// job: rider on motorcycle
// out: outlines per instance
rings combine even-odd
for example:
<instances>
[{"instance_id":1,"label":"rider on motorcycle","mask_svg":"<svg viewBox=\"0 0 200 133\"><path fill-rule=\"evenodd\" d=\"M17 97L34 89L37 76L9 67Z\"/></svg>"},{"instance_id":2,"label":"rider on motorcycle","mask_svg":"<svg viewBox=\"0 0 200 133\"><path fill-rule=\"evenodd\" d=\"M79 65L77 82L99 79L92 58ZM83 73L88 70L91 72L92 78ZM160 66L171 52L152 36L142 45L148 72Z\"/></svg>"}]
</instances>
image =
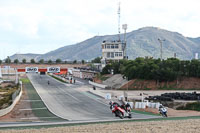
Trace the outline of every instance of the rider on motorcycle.
<instances>
[{"instance_id":1,"label":"rider on motorcycle","mask_svg":"<svg viewBox=\"0 0 200 133\"><path fill-rule=\"evenodd\" d=\"M161 104L159 107L159 111L161 115L167 117L167 108L165 107Z\"/></svg>"}]
</instances>

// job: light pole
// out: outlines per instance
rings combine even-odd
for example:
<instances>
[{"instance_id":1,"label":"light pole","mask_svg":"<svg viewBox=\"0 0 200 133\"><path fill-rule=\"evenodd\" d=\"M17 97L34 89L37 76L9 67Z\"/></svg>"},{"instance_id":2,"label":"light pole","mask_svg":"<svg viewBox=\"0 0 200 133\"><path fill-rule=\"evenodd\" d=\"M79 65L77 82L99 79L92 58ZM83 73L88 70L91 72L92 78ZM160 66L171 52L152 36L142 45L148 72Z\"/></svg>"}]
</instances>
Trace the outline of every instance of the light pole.
<instances>
[{"instance_id":1,"label":"light pole","mask_svg":"<svg viewBox=\"0 0 200 133\"><path fill-rule=\"evenodd\" d=\"M124 30L124 41L123 50L124 54L123 52L124 55L124 59L128 59L128 56L126 54L127 50L126 52L126 36L127 24L123 24L122 27Z\"/></svg>"},{"instance_id":2,"label":"light pole","mask_svg":"<svg viewBox=\"0 0 200 133\"><path fill-rule=\"evenodd\" d=\"M160 57L162 62L162 53L163 55L162 46L162 42L166 40L164 39L162 39L162 40L158 38L158 40L160 44Z\"/></svg>"}]
</instances>

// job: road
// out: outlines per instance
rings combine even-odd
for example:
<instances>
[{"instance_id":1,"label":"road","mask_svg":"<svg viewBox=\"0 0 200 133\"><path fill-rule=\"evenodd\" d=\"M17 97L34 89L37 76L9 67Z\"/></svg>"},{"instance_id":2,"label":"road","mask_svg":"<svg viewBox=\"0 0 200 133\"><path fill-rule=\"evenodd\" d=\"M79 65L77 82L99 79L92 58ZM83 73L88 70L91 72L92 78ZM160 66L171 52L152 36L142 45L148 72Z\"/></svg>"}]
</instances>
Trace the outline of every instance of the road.
<instances>
[{"instance_id":1,"label":"road","mask_svg":"<svg viewBox=\"0 0 200 133\"><path fill-rule=\"evenodd\" d=\"M28 74L28 76L36 90L47 107L51 112L60 117L64 119L71 120L80 120L78 121L85 120L94 120L105 119L109 119L113 118L108 106L107 106L102 102L91 98L83 93L77 91L72 87L77 87L77 85L75 86L72 85L68 86L48 76L44 75L32 74ZM48 82L49 80L50 84L48 86Z\"/></svg>"},{"instance_id":2,"label":"road","mask_svg":"<svg viewBox=\"0 0 200 133\"><path fill-rule=\"evenodd\" d=\"M33 74L28 74L28 77L43 101L49 110L54 114L64 119L66 119L72 121L86 121L105 120L109 120L120 119L113 116L109 107L107 104L95 98L91 97L80 91L76 91L79 90L75 87L81 87L81 84L77 85L68 85L54 79L49 76L45 75ZM134 113L133 116L134 119L141 119L155 118L155 116L140 114ZM48 82L49 80L50 84L48 86Z\"/></svg>"}]
</instances>

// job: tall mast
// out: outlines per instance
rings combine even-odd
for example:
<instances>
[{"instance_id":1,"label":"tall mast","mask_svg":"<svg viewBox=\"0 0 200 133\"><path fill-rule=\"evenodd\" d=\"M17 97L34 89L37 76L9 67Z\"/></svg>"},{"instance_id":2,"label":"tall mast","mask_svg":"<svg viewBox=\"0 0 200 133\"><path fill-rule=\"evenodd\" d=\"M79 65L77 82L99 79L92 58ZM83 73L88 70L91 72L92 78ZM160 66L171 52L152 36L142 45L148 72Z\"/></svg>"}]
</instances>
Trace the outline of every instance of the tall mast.
<instances>
[{"instance_id":1,"label":"tall mast","mask_svg":"<svg viewBox=\"0 0 200 133\"><path fill-rule=\"evenodd\" d=\"M118 38L120 42L120 3L119 1L118 14Z\"/></svg>"}]
</instances>

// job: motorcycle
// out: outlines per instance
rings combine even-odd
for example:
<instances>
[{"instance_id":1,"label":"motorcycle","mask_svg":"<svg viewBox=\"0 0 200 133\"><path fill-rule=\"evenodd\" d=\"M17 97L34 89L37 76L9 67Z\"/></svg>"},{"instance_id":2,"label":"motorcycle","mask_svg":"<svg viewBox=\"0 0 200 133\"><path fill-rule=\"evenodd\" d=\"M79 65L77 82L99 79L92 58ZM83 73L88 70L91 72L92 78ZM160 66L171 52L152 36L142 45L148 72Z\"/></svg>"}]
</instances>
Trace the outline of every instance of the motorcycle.
<instances>
[{"instance_id":1,"label":"motorcycle","mask_svg":"<svg viewBox=\"0 0 200 133\"><path fill-rule=\"evenodd\" d=\"M121 107L118 103L112 102L110 102L110 108L112 111L112 113L114 113L116 117L120 117L122 119L126 117L131 118L132 118L131 111L131 107L128 103L124 105L121 105Z\"/></svg>"},{"instance_id":2,"label":"motorcycle","mask_svg":"<svg viewBox=\"0 0 200 133\"><path fill-rule=\"evenodd\" d=\"M167 114L167 108L161 105L159 108L159 110L160 114L164 117L168 117Z\"/></svg>"}]
</instances>

